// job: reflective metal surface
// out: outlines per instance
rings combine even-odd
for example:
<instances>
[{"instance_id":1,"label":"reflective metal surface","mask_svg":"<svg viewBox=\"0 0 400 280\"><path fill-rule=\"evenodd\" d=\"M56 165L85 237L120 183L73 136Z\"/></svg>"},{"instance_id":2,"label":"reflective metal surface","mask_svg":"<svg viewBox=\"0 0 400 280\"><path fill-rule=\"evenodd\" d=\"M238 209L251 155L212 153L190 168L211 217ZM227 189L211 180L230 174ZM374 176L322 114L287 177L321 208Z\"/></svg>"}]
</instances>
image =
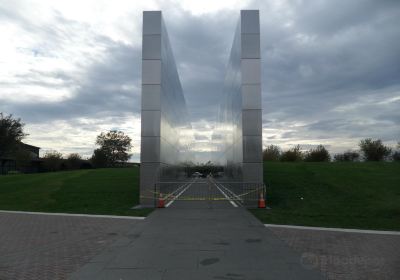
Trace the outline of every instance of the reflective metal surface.
<instances>
[{"instance_id":1,"label":"reflective metal surface","mask_svg":"<svg viewBox=\"0 0 400 280\"><path fill-rule=\"evenodd\" d=\"M165 25L160 11L143 12L142 88L142 118L140 188L141 196L141 206L154 206L154 196L164 188L176 190L182 185L182 180L187 180L181 164L194 160L193 148L194 138L180 81ZM214 158L209 158L212 162L224 166L224 183L220 179L218 184L227 189L235 196L240 192L250 197L243 199L251 204L256 202L258 192L263 184L262 145L262 122L260 56L260 39L259 12L255 10L242 10L240 15L236 30L226 73L221 103L218 114L218 121L212 137L213 142L216 146L216 152ZM172 184L167 182L179 182Z\"/></svg>"},{"instance_id":2,"label":"reflective metal surface","mask_svg":"<svg viewBox=\"0 0 400 280\"><path fill-rule=\"evenodd\" d=\"M182 164L192 158L191 150L194 138L189 120L184 97L180 81L165 25L160 11L143 12L143 39L142 62L142 88L141 155L140 182L141 206L154 206L153 196L155 183L165 181L178 181L183 179Z\"/></svg>"},{"instance_id":3,"label":"reflective metal surface","mask_svg":"<svg viewBox=\"0 0 400 280\"><path fill-rule=\"evenodd\" d=\"M255 10L242 10L240 16L233 43L226 73L223 94L223 98L221 103L218 118L218 124L214 133L213 139L218 148L218 153L215 160L225 166L225 180L240 182L245 183L252 182L256 185L262 184L263 180L262 147L261 75L260 70L261 57L260 56L260 39L259 12Z\"/></svg>"}]
</instances>

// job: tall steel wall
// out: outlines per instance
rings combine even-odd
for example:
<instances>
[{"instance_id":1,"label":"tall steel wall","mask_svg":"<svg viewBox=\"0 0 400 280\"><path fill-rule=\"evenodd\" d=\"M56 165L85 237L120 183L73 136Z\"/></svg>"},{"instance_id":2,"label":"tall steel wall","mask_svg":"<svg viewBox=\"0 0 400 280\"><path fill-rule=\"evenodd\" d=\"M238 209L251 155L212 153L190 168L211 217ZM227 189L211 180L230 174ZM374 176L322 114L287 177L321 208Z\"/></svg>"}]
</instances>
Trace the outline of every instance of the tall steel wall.
<instances>
[{"instance_id":1,"label":"tall steel wall","mask_svg":"<svg viewBox=\"0 0 400 280\"><path fill-rule=\"evenodd\" d=\"M155 186L156 182L177 181L183 179L182 162L193 161L194 156L191 152L194 140L183 93L165 25L160 11L143 12L142 88L142 118L140 186L141 198L140 202L142 206L153 206ZM213 137L218 151L213 161L225 166L225 173L230 181L235 181L236 193L256 190L263 182L262 143L261 81L260 68L260 37L259 12L255 10L242 10L240 16L234 38L224 84L223 97L218 115L218 122Z\"/></svg>"},{"instance_id":2,"label":"tall steel wall","mask_svg":"<svg viewBox=\"0 0 400 280\"><path fill-rule=\"evenodd\" d=\"M143 206L154 206L153 194L155 182L180 180L183 175L181 165L184 162L192 159L191 149L193 144L193 135L187 112L185 100L167 32L161 11L145 11L143 15L142 74L141 151L140 184L140 190L141 198L139 203Z\"/></svg>"},{"instance_id":3,"label":"tall steel wall","mask_svg":"<svg viewBox=\"0 0 400 280\"><path fill-rule=\"evenodd\" d=\"M218 123L214 135L214 140L218 146L217 162L221 164L225 165L225 175L230 179L234 181L252 182L262 184L263 180L262 147L262 108L261 101L260 36L259 13L257 10L241 10L240 17L236 29L224 83L223 96L218 115Z\"/></svg>"}]
</instances>

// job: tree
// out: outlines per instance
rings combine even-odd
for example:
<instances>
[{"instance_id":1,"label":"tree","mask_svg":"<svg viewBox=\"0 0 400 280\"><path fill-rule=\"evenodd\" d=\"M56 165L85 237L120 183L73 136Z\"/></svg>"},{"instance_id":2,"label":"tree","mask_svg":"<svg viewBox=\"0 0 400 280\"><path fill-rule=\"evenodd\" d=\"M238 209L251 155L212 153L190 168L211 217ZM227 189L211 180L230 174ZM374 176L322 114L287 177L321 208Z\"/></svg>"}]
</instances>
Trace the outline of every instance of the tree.
<instances>
[{"instance_id":1,"label":"tree","mask_svg":"<svg viewBox=\"0 0 400 280\"><path fill-rule=\"evenodd\" d=\"M374 141L370 138L366 138L368 139L361 140L359 144L360 149L363 154L365 160L368 161L381 161L388 157L391 153L391 148L388 147L384 145L380 139Z\"/></svg>"},{"instance_id":2,"label":"tree","mask_svg":"<svg viewBox=\"0 0 400 280\"><path fill-rule=\"evenodd\" d=\"M128 153L132 147L131 142L131 138L120 131L112 130L106 133L101 133L98 137L97 135L96 144L100 146L101 152L106 156L107 162L107 166L114 166L120 162L126 162L130 158L130 154Z\"/></svg>"},{"instance_id":3,"label":"tree","mask_svg":"<svg viewBox=\"0 0 400 280\"><path fill-rule=\"evenodd\" d=\"M16 119L11 115L5 115L0 112L0 157L4 156L11 153L15 152L18 147L18 145L26 135L23 131L24 124L21 121L21 119Z\"/></svg>"},{"instance_id":4,"label":"tree","mask_svg":"<svg viewBox=\"0 0 400 280\"><path fill-rule=\"evenodd\" d=\"M352 151L345 151L347 152L337 154L334 156L334 160L336 161L347 162L351 162L358 161L360 157L360 155L358 152Z\"/></svg>"},{"instance_id":5,"label":"tree","mask_svg":"<svg viewBox=\"0 0 400 280\"><path fill-rule=\"evenodd\" d=\"M266 147L266 148L263 152L263 160L266 161L279 161L281 155L281 151L279 147L275 145L270 145Z\"/></svg>"},{"instance_id":6,"label":"tree","mask_svg":"<svg viewBox=\"0 0 400 280\"><path fill-rule=\"evenodd\" d=\"M301 150L300 149L300 145L298 145L282 153L280 159L282 161L301 161L303 158L303 154Z\"/></svg>"},{"instance_id":7,"label":"tree","mask_svg":"<svg viewBox=\"0 0 400 280\"><path fill-rule=\"evenodd\" d=\"M56 151L47 151L43 157L43 164L46 170L49 171L57 171L61 169L61 167L63 160L62 154Z\"/></svg>"},{"instance_id":8,"label":"tree","mask_svg":"<svg viewBox=\"0 0 400 280\"><path fill-rule=\"evenodd\" d=\"M20 147L16 150L15 154L16 166L18 170L22 172L26 172L26 169L29 168L32 158L32 156L30 152L25 150Z\"/></svg>"},{"instance_id":9,"label":"tree","mask_svg":"<svg viewBox=\"0 0 400 280\"><path fill-rule=\"evenodd\" d=\"M107 156L102 149L95 149L90 161L95 168L102 168L107 167Z\"/></svg>"},{"instance_id":10,"label":"tree","mask_svg":"<svg viewBox=\"0 0 400 280\"><path fill-rule=\"evenodd\" d=\"M305 161L314 162L323 162L330 161L330 155L327 149L322 145L318 145L315 149L311 149L311 150L307 152L304 158Z\"/></svg>"},{"instance_id":11,"label":"tree","mask_svg":"<svg viewBox=\"0 0 400 280\"><path fill-rule=\"evenodd\" d=\"M82 157L77 153L73 153L69 154L66 160L66 164L68 169L73 169L71 170L79 169L81 166L83 162Z\"/></svg>"}]
</instances>

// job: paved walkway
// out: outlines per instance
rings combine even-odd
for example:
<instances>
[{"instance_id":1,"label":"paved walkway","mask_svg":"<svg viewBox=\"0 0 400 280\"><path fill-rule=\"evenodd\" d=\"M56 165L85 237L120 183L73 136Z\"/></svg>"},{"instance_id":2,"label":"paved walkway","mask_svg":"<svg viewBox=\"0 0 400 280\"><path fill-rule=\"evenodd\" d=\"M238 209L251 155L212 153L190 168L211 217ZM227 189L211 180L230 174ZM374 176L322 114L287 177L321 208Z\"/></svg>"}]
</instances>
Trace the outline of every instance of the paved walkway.
<instances>
[{"instance_id":1,"label":"paved walkway","mask_svg":"<svg viewBox=\"0 0 400 280\"><path fill-rule=\"evenodd\" d=\"M95 263L97 254L111 250L114 242L117 247L124 244L124 240L131 239L139 236L132 234L134 228L140 225L143 221L101 218L16 214L0 212L0 280L31 279L51 280L60 279L66 279L69 274L91 261ZM304 267L319 268L326 279L399 279L400 271L400 236L390 235L320 231L286 228L272 228L271 231L299 254Z\"/></svg>"},{"instance_id":2,"label":"paved walkway","mask_svg":"<svg viewBox=\"0 0 400 280\"><path fill-rule=\"evenodd\" d=\"M293 249L301 254L302 263L307 267L319 269L324 277L330 280L375 279L385 280L400 279L400 235L386 235L380 234L311 230L287 228L271 228L270 230Z\"/></svg>"},{"instance_id":3,"label":"paved walkway","mask_svg":"<svg viewBox=\"0 0 400 280\"><path fill-rule=\"evenodd\" d=\"M131 238L125 238L94 259L71 277L71 279L149 279L154 280L161 279L165 280L194 279L230 279L234 280L251 279L258 280L271 279L322 279L319 272L304 267L301 262L301 255L292 250L246 210L242 208L234 208L228 201L200 201L196 202L176 201L168 208L158 209L139 225L132 228L130 234ZM188 195L199 192L204 185L194 183L187 191Z\"/></svg>"},{"instance_id":4,"label":"paved walkway","mask_svg":"<svg viewBox=\"0 0 400 280\"><path fill-rule=\"evenodd\" d=\"M135 220L81 217L71 216L37 215L0 212L0 280L47 280L66 279L69 274L76 270L117 240L131 228L142 221Z\"/></svg>"}]
</instances>

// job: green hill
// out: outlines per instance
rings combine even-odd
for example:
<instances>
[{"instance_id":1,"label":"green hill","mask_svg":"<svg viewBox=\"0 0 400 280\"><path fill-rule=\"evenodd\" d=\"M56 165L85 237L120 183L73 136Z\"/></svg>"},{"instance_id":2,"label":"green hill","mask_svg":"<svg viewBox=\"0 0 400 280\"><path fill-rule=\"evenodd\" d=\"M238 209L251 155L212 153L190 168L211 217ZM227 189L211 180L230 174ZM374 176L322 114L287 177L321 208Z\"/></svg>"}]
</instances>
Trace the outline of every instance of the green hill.
<instances>
[{"instance_id":1,"label":"green hill","mask_svg":"<svg viewBox=\"0 0 400 280\"><path fill-rule=\"evenodd\" d=\"M383 162L351 163L312 163L302 162L296 163L264 162L264 180L267 185L267 205L272 208L268 210L251 210L255 215L265 223L334 227L400 230L400 164Z\"/></svg>"},{"instance_id":2,"label":"green hill","mask_svg":"<svg viewBox=\"0 0 400 280\"><path fill-rule=\"evenodd\" d=\"M334 227L374 229L400 230L400 163L310 163L304 162L296 163L264 162L264 179L267 185L267 204L271 210L256 209L251 211L265 223ZM10 210L121 215L147 215L152 210L131 210L130 208L139 203L139 167L131 168L82 170L50 173L0 176L0 210Z\"/></svg>"},{"instance_id":3,"label":"green hill","mask_svg":"<svg viewBox=\"0 0 400 280\"><path fill-rule=\"evenodd\" d=\"M131 210L130 208L139 203L139 167L132 168L110 169L101 169L70 171L35 174L28 174L0 176L0 210L13 210L47 212L78 213L103 214L114 215L146 215L150 210Z\"/></svg>"}]
</instances>

